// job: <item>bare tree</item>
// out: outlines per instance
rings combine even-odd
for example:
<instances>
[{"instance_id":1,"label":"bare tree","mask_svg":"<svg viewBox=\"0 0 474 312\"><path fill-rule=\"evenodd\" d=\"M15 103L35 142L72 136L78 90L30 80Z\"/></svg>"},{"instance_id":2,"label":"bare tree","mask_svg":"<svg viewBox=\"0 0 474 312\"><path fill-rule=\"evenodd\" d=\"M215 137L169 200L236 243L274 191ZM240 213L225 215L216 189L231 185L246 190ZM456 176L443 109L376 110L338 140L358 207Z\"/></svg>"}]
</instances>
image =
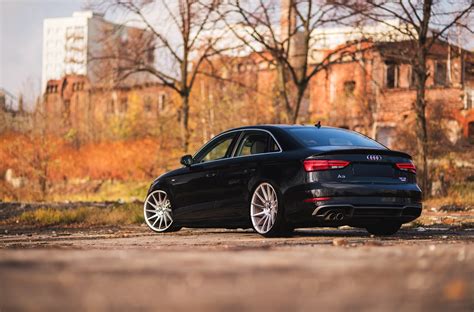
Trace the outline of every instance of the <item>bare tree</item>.
<instances>
[{"instance_id":1,"label":"bare tree","mask_svg":"<svg viewBox=\"0 0 474 312\"><path fill-rule=\"evenodd\" d=\"M463 28L472 33L469 23L474 7L472 0L447 1L427 0L405 0L395 1L389 0L361 2L355 1L333 1L343 8L348 9L350 13L356 14L363 18L383 24L393 31L409 39L409 48L402 51L397 51L399 57L412 65L414 73L416 92L416 99L413 104L416 115L416 131L417 147L422 168L421 185L429 194L428 160L429 148L426 109L426 82L429 76L429 70L427 66L427 59L433 45L441 39L449 41L449 32L454 26ZM396 19L400 23L390 23Z\"/></svg>"},{"instance_id":2,"label":"bare tree","mask_svg":"<svg viewBox=\"0 0 474 312\"><path fill-rule=\"evenodd\" d=\"M115 60L115 74L117 80L121 81L139 73L145 73L152 76L165 86L175 91L181 99L181 105L179 111L179 117L182 133L182 146L184 153L188 151L191 130L189 125L190 107L190 95L200 68L205 60L227 48L216 48L222 37L214 32L218 27L219 21L216 11L219 1L215 0L204 1L192 0L166 1L168 0L144 1L122 0L106 0L99 6L108 10L114 10L124 12L128 19L123 23L123 27L132 22L143 27L146 31L138 36L143 36L142 44L129 44L127 51L122 50L111 55L100 55L94 59L99 60ZM157 56L154 61L149 62L153 57L153 53Z\"/></svg>"},{"instance_id":3,"label":"bare tree","mask_svg":"<svg viewBox=\"0 0 474 312\"><path fill-rule=\"evenodd\" d=\"M339 57L346 46L334 50L321 56L311 53L316 52L320 43L314 34L317 29L336 20L348 18L350 14L346 16L340 15L332 4L325 1L313 0L249 1L231 0L222 14L227 26L238 39L252 52L259 53L262 58L276 67L278 78L279 91L284 104L285 114L284 121L296 123L301 114L301 108L307 88L312 78L319 72L334 63L340 61Z\"/></svg>"}]
</instances>

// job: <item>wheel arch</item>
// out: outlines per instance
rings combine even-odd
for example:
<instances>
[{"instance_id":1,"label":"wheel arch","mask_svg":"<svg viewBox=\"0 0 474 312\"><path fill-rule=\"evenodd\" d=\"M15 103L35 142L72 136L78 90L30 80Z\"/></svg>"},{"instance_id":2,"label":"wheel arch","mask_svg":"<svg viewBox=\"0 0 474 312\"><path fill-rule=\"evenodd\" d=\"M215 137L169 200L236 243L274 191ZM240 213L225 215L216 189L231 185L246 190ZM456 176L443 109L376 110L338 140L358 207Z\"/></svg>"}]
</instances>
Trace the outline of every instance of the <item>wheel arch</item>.
<instances>
[{"instance_id":1,"label":"wheel arch","mask_svg":"<svg viewBox=\"0 0 474 312\"><path fill-rule=\"evenodd\" d=\"M169 183L165 182L167 181L163 179L156 179L149 188L146 195L145 199L148 198L149 194L155 191L160 190L165 191L171 202L171 206L174 211L175 208L173 203L174 201L174 194L171 187Z\"/></svg>"}]
</instances>

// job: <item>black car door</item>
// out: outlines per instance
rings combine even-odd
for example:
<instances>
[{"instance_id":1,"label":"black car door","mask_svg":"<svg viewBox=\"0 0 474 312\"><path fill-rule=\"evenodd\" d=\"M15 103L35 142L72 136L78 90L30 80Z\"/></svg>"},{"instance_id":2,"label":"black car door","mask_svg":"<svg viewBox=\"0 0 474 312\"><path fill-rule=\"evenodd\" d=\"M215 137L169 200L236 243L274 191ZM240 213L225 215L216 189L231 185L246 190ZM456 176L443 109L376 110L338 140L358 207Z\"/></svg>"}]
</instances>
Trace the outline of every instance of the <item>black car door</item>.
<instances>
[{"instance_id":1,"label":"black car door","mask_svg":"<svg viewBox=\"0 0 474 312\"><path fill-rule=\"evenodd\" d=\"M239 133L233 132L218 136L205 145L193 158L193 163L184 174L171 178L170 183L172 189L175 208L174 213L176 219L183 223L198 226L209 226L209 221L214 218L215 212L214 208L215 202L215 193L217 186L217 173L220 167L226 162L232 151L236 138Z\"/></svg>"},{"instance_id":2,"label":"black car door","mask_svg":"<svg viewBox=\"0 0 474 312\"><path fill-rule=\"evenodd\" d=\"M244 223L248 218L248 213L249 191L248 187L250 179L253 179L258 173L259 163L264 160L268 153L280 152L280 148L276 144L270 134L261 130L250 130L243 133L234 148L234 156L228 160L229 164L220 170L217 176L218 188L218 192L216 195L216 211L237 223Z\"/></svg>"}]
</instances>

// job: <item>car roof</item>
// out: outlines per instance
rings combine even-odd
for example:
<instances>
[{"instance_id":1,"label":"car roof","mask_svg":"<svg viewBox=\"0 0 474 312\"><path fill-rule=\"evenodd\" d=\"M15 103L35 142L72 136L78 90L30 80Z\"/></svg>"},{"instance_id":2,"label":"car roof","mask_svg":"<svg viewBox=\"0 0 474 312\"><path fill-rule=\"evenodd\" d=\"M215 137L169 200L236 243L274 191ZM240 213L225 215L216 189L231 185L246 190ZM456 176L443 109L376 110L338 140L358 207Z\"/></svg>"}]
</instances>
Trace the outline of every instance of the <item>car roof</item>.
<instances>
[{"instance_id":1,"label":"car roof","mask_svg":"<svg viewBox=\"0 0 474 312\"><path fill-rule=\"evenodd\" d=\"M306 147L300 143L289 135L289 130L300 129L332 129L342 131L351 132L355 132L363 136L365 136L364 134L344 128L326 126L322 126L318 127L316 125L308 124L261 124L259 125L244 126L226 130L220 134L224 134L228 132L237 131L252 130L252 129L269 131L271 133L276 136L276 138L280 146L284 147L285 150L289 150L299 148Z\"/></svg>"},{"instance_id":2,"label":"car roof","mask_svg":"<svg viewBox=\"0 0 474 312\"><path fill-rule=\"evenodd\" d=\"M288 133L290 129L316 128L315 125L291 124L262 124L256 125L245 126L229 129L220 134L224 134L229 132L251 130L262 130L270 132L275 138L280 146L285 150L291 150L304 147L304 146L293 138ZM325 127L321 126L321 128L331 128L333 127ZM334 129L339 129L341 128L332 128ZM340 130L345 130L344 128Z\"/></svg>"},{"instance_id":3,"label":"car roof","mask_svg":"<svg viewBox=\"0 0 474 312\"><path fill-rule=\"evenodd\" d=\"M224 132L240 130L259 129L267 130L278 129L288 130L289 129L306 128L315 127L315 125L307 124L298 124L300 125L294 124L258 124L260 125L255 125L245 126L234 128L224 131ZM328 128L345 130L347 129L324 126L321 126L321 128Z\"/></svg>"}]
</instances>

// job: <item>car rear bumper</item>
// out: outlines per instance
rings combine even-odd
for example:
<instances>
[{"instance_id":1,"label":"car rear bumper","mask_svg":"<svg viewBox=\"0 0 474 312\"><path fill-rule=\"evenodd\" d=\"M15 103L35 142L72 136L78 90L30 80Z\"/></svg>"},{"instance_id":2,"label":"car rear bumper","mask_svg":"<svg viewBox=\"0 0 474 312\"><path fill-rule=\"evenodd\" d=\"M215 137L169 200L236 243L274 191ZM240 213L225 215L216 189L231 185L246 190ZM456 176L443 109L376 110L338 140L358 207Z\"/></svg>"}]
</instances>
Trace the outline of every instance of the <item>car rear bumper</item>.
<instances>
[{"instance_id":1,"label":"car rear bumper","mask_svg":"<svg viewBox=\"0 0 474 312\"><path fill-rule=\"evenodd\" d=\"M372 206L360 206L349 204L336 204L322 205L315 208L312 214L312 216L319 219L324 222L345 221L363 221L369 219L390 219L399 221L403 223L409 222L417 218L421 215L422 207L422 203L414 203L403 206L380 205Z\"/></svg>"},{"instance_id":2,"label":"car rear bumper","mask_svg":"<svg viewBox=\"0 0 474 312\"><path fill-rule=\"evenodd\" d=\"M390 220L402 223L406 223L414 220L420 216L422 211L421 196L421 191L417 185L398 184L394 185L357 185L353 187L337 185L333 188L322 187L314 188L301 187L290 190L285 194L285 215L288 222L296 226L336 226L343 225L362 226L384 220ZM313 198L315 202L306 202Z\"/></svg>"}]
</instances>

